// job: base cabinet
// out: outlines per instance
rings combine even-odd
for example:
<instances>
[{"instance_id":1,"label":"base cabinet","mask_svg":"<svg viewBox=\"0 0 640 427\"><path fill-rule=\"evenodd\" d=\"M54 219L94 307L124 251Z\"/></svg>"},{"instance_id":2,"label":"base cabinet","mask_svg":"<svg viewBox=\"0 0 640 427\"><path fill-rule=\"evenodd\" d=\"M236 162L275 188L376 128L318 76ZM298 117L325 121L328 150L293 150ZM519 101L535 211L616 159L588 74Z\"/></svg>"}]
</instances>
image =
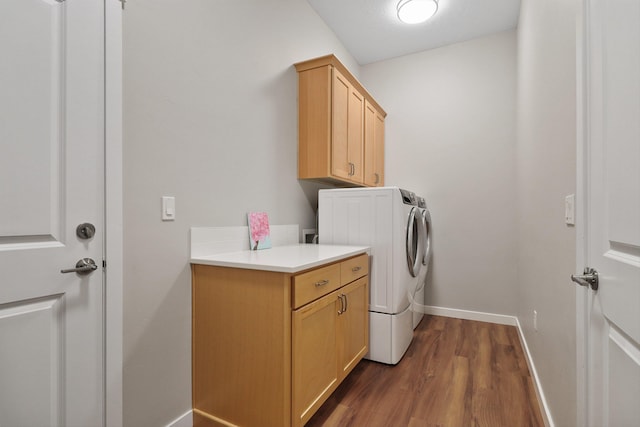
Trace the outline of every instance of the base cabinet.
<instances>
[{"instance_id":1,"label":"base cabinet","mask_svg":"<svg viewBox=\"0 0 640 427\"><path fill-rule=\"evenodd\" d=\"M197 265L192 265L193 291L193 392L194 426L233 426L280 427L304 425L368 351L368 256L364 254L297 274Z\"/></svg>"},{"instance_id":2,"label":"base cabinet","mask_svg":"<svg viewBox=\"0 0 640 427\"><path fill-rule=\"evenodd\" d=\"M293 312L293 398L294 426L304 425L364 356L368 348L368 284L366 276Z\"/></svg>"}]
</instances>

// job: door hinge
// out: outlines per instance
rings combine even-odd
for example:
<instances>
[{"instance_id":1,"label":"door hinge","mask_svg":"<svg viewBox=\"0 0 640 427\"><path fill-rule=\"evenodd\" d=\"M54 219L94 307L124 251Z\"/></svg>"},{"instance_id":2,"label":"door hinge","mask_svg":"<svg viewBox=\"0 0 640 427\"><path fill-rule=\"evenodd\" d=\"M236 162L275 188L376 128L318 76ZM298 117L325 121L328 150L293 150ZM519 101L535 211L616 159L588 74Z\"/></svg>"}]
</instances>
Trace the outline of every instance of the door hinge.
<instances>
[{"instance_id":1,"label":"door hinge","mask_svg":"<svg viewBox=\"0 0 640 427\"><path fill-rule=\"evenodd\" d=\"M102 266L103 270L106 269L107 264L105 259L103 259L102 262Z\"/></svg>"},{"instance_id":2,"label":"door hinge","mask_svg":"<svg viewBox=\"0 0 640 427\"><path fill-rule=\"evenodd\" d=\"M121 3L122 10L126 9L125 8L125 4L127 0L119 0Z\"/></svg>"}]
</instances>

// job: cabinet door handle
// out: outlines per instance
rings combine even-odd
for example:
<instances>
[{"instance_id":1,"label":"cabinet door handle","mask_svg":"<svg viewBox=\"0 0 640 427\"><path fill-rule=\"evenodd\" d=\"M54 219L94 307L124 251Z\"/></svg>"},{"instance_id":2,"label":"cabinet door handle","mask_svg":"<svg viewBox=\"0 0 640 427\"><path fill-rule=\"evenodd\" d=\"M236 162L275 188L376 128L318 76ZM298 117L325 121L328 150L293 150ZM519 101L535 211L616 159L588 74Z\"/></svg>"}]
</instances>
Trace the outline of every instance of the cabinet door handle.
<instances>
[{"instance_id":1,"label":"cabinet door handle","mask_svg":"<svg viewBox=\"0 0 640 427\"><path fill-rule=\"evenodd\" d=\"M357 272L361 270L363 268L360 266L356 266L352 268L352 272L356 273Z\"/></svg>"},{"instance_id":2,"label":"cabinet door handle","mask_svg":"<svg viewBox=\"0 0 640 427\"><path fill-rule=\"evenodd\" d=\"M379 178L379 174L378 173L374 173L375 177L375 184L378 184L380 180Z\"/></svg>"},{"instance_id":3,"label":"cabinet door handle","mask_svg":"<svg viewBox=\"0 0 640 427\"><path fill-rule=\"evenodd\" d=\"M338 315L339 315L343 314L346 310L345 308L345 304L343 298L344 295L342 294L340 295L338 295L338 299L339 299L341 303L341 307L338 311Z\"/></svg>"},{"instance_id":4,"label":"cabinet door handle","mask_svg":"<svg viewBox=\"0 0 640 427\"><path fill-rule=\"evenodd\" d=\"M344 300L344 308L343 313L347 311L348 309L348 300L346 295L342 294L342 296Z\"/></svg>"},{"instance_id":5,"label":"cabinet door handle","mask_svg":"<svg viewBox=\"0 0 640 427\"><path fill-rule=\"evenodd\" d=\"M324 279L317 282L315 282L315 286L318 287L326 285L330 282L328 281L330 280Z\"/></svg>"}]
</instances>

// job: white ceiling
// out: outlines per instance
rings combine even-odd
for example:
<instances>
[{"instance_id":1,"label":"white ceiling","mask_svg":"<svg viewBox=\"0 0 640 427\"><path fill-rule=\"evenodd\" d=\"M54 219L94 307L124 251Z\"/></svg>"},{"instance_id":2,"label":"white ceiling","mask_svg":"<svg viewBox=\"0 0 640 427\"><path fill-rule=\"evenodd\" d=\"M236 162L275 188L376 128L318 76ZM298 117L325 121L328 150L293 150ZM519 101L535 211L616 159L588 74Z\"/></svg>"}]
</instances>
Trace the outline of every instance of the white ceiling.
<instances>
[{"instance_id":1,"label":"white ceiling","mask_svg":"<svg viewBox=\"0 0 640 427\"><path fill-rule=\"evenodd\" d=\"M430 49L516 28L520 7L520 0L439 0L439 7L436 15L424 23L412 25L404 24L398 20L396 10L398 0L307 0L325 22L335 33L359 64L363 65L382 60Z\"/></svg>"}]
</instances>

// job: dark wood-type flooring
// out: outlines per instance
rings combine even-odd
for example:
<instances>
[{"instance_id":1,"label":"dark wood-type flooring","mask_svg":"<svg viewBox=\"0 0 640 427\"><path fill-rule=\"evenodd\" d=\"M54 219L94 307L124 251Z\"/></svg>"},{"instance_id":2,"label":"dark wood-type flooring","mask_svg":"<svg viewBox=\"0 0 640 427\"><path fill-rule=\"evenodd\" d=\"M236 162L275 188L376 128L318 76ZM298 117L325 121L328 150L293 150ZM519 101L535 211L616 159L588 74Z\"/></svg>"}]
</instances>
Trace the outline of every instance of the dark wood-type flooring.
<instances>
[{"instance_id":1,"label":"dark wood-type flooring","mask_svg":"<svg viewBox=\"0 0 640 427\"><path fill-rule=\"evenodd\" d=\"M516 328L512 326L426 315L415 332L414 340L401 361L395 367L365 360L357 366L308 423L307 427L327 426L382 427L473 427L478 426L503 427L544 426L535 391Z\"/></svg>"}]
</instances>

